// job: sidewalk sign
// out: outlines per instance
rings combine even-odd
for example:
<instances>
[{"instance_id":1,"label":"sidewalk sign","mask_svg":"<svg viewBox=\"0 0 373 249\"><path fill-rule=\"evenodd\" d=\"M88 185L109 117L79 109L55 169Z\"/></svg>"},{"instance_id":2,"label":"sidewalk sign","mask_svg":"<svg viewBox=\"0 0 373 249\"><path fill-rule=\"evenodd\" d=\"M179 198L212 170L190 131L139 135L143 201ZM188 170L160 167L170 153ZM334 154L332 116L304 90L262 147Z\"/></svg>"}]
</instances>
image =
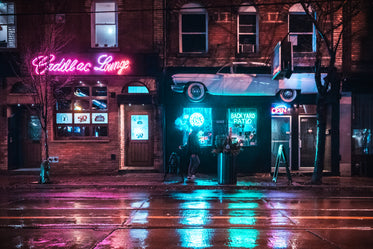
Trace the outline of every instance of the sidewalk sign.
<instances>
[{"instance_id":1,"label":"sidewalk sign","mask_svg":"<svg viewBox=\"0 0 373 249\"><path fill-rule=\"evenodd\" d=\"M287 158L283 149L283 144L280 144L277 155L276 160L274 172L272 181L276 183L277 181L277 180L279 169L280 164L282 163L285 165L287 177L290 184L292 181L292 180L287 159Z\"/></svg>"}]
</instances>

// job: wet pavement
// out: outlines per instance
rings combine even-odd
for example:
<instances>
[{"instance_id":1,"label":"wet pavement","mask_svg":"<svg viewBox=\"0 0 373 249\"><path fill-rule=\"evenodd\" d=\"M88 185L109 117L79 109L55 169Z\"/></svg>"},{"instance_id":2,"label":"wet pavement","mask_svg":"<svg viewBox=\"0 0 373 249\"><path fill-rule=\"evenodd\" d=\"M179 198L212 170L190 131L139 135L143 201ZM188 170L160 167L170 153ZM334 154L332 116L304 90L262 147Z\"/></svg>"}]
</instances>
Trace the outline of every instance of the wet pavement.
<instances>
[{"instance_id":1,"label":"wet pavement","mask_svg":"<svg viewBox=\"0 0 373 249\"><path fill-rule=\"evenodd\" d=\"M164 182L162 173L129 173L124 175L78 176L52 176L52 184L37 184L37 174L9 174L0 176L0 248L154 248L158 249L171 248L291 248L296 249L343 248L371 248L373 241L373 178L347 177L323 177L323 185L309 185L310 175L293 175L293 183L289 184L285 175L280 175L277 182L273 182L270 175L240 176L236 185L217 185L216 176L200 174L194 182L180 182L180 177L169 175Z\"/></svg>"},{"instance_id":2,"label":"wet pavement","mask_svg":"<svg viewBox=\"0 0 373 249\"><path fill-rule=\"evenodd\" d=\"M186 191L175 190L159 191L131 188L97 189L93 188L30 189L26 191L13 190L1 193L0 218L0 238L1 248L154 248L158 249L171 248L291 248L295 249L320 248L371 248L373 240L373 197L361 193L352 195L344 191L328 193L315 189L303 190L227 189L194 189Z\"/></svg>"}]
</instances>

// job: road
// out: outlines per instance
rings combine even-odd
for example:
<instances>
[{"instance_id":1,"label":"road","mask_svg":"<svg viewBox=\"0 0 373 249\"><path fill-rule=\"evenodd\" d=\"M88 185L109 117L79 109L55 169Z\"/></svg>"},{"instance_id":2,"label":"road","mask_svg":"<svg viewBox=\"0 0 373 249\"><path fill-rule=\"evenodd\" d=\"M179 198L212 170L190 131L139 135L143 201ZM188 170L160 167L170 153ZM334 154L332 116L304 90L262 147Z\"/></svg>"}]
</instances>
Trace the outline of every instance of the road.
<instances>
[{"instance_id":1,"label":"road","mask_svg":"<svg viewBox=\"0 0 373 249\"><path fill-rule=\"evenodd\" d=\"M373 238L373 196L356 193L331 192L296 190L281 191L239 190L194 190L190 192L170 191L147 191L143 190L106 188L107 189L89 189L53 190L44 189L23 191L0 192L0 247L4 249L9 248L155 248L159 249L184 248L294 248L304 249L311 248L351 248L355 249L372 248Z\"/></svg>"}]
</instances>

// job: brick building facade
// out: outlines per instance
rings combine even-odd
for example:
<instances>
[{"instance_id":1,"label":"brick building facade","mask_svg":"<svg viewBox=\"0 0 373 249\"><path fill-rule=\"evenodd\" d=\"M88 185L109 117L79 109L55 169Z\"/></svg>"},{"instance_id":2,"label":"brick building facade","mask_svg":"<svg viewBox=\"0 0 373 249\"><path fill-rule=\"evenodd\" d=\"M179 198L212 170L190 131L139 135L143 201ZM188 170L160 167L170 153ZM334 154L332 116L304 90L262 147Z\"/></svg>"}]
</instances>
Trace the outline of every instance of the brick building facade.
<instances>
[{"instance_id":1,"label":"brick building facade","mask_svg":"<svg viewBox=\"0 0 373 249\"><path fill-rule=\"evenodd\" d=\"M40 80L42 87L44 82L48 82L48 93L50 97L47 103L49 113L48 132L49 157L52 161L52 172L57 173L113 173L119 170L140 169L161 171L163 167L162 120L162 109L158 102L158 89L162 44L163 14L161 1L59 1L35 1L31 4L23 0L0 2L1 14L9 14L2 17L2 37L6 38L0 49L2 61L18 66L17 72L13 72L12 67L8 66L1 76L1 157L0 170L31 168L39 167L41 160L46 157L44 150L44 138L36 110L40 103L34 101L35 89L29 89L30 83Z\"/></svg>"},{"instance_id":2,"label":"brick building facade","mask_svg":"<svg viewBox=\"0 0 373 249\"><path fill-rule=\"evenodd\" d=\"M23 85L30 74L27 64L32 66L30 58L50 55L45 44L52 41L55 57L48 72L49 79L65 94L62 99L56 98L54 90L49 91L55 102L48 106L52 118L48 121L50 157L56 161L52 168L57 173L112 173L121 170L149 170L162 171L167 158L185 139L193 125L186 118L196 113L210 122L204 125L200 138L202 142L202 171L216 172L216 158L211 153L218 135L229 134L230 127L236 137L244 140L244 147L238 159L238 172L270 172L279 144L284 144L292 170L305 171L313 169L316 137L316 89L314 77L314 67L317 51L321 52L322 65L325 74L330 57L315 27L297 1L280 1L209 0L191 1L184 0L104 1L85 0L71 1L35 1L31 6L26 0L0 2L0 63L1 98L0 103L0 167L2 171L38 166L43 154L43 138L33 126L37 126L35 116L32 112L34 101ZM354 169L368 160L369 156L354 155L354 125L357 132L369 128L364 122L353 119L355 103L361 103L360 86L369 90L368 81L371 60L368 43L371 39L368 26L361 32L360 27L364 27L372 14L368 11L369 1L361 1L359 16L353 16L355 5L344 5L330 16L316 15L320 19L324 18L324 30L343 19L345 29L336 54L336 67L343 75L342 103L329 107L327 124L325 170L335 175L353 173ZM244 74L260 85L249 92L227 93L233 89L209 89L199 77L206 74L234 77ZM176 89L173 75L198 75L181 88ZM237 125L229 118L236 115L256 117L244 122L254 122L252 126ZM277 67L281 75L273 76L275 60L279 50L284 54L282 63L293 63ZM334 43L338 43L341 26L326 36ZM69 62L84 63L76 70L57 65ZM202 92L207 93L193 100L191 96ZM236 71L240 65L246 65L242 72ZM126 69L118 69L121 63L127 64ZM46 30L55 27L54 36ZM254 134L257 141L247 140ZM293 52L285 54L287 46ZM194 88L186 88L192 81ZM331 2L325 1L325 9ZM271 86L264 90L263 85ZM344 133L352 134L345 138ZM36 78L41 76L33 73Z\"/></svg>"},{"instance_id":3,"label":"brick building facade","mask_svg":"<svg viewBox=\"0 0 373 249\"><path fill-rule=\"evenodd\" d=\"M189 122L180 118L187 113L200 110L208 112L211 129L200 138L206 140L211 142L202 148L202 164L208 172L216 171L216 157L211 155L211 146L216 140L216 135L227 134L238 125L232 125L229 115L241 114L255 112L257 117L255 127L238 129L234 137L246 140L252 132L256 133L257 141L251 145L244 146L238 158L238 172L270 172L274 164L279 145L283 142L292 170L308 171L313 169L315 155L316 133L316 86L314 78L314 68L317 49L321 51L322 65L325 71L330 59L325 46L317 35L317 31L301 5L291 1L184 1L167 1L166 38L166 49L167 81L165 85L167 100L166 105L166 126L170 128L166 134L166 155L185 140L185 129L191 129L192 123L187 127L180 127L174 124L182 120L182 124ZM333 174L339 174L338 150L339 140L338 133L340 121L336 118L329 118L327 122L327 130L334 130L338 132L328 132L326 139L326 149L325 170ZM289 80L284 77L272 80L264 80L272 77L273 65L272 61L275 56L275 47L279 42L292 44L292 74ZM186 86L195 85L190 82L200 82L207 93L202 102L191 102L176 92L182 90L173 91L168 87L173 85L173 79L179 77L180 81L192 74L195 78L185 82ZM260 83L256 89L249 92L250 85L239 93L228 92L225 77L238 77L243 74L250 75L262 84L271 85L276 84L276 91L271 93L260 91ZM247 64L246 71L236 72L230 76L230 72L221 71L223 66L234 61L236 65ZM225 80L214 79L224 87L217 92L217 84L203 82L206 74L218 75ZM341 8L325 21L325 27L330 26L342 16ZM336 65L340 70L342 63L342 49L339 48L336 55ZM328 109L330 117L339 115L338 109ZM286 99L282 94L293 97L298 96L293 99ZM237 78L232 89L240 84ZM327 33L329 39L335 33ZM189 93L188 88L184 88L184 93ZM230 70L236 70L233 65ZM279 110L285 108L285 112Z\"/></svg>"}]
</instances>

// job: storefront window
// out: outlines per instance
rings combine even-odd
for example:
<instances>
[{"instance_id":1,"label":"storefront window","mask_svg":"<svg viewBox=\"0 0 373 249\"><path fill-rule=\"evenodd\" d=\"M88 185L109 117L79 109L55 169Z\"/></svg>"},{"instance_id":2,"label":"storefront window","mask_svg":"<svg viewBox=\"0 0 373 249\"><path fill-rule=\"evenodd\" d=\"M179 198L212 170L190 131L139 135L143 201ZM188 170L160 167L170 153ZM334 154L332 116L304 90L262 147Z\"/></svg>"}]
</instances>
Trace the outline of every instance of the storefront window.
<instances>
[{"instance_id":1,"label":"storefront window","mask_svg":"<svg viewBox=\"0 0 373 249\"><path fill-rule=\"evenodd\" d=\"M89 100L75 100L74 103L74 110L79 111L85 110L89 110L90 106L89 104Z\"/></svg>"},{"instance_id":2,"label":"storefront window","mask_svg":"<svg viewBox=\"0 0 373 249\"><path fill-rule=\"evenodd\" d=\"M353 129L352 139L353 145L353 153L354 155L373 154L373 146L371 138L371 130L369 129Z\"/></svg>"},{"instance_id":3,"label":"storefront window","mask_svg":"<svg viewBox=\"0 0 373 249\"><path fill-rule=\"evenodd\" d=\"M241 140L244 146L257 146L257 110L253 108L232 108L228 110L228 127L232 134L232 138L233 142L237 142Z\"/></svg>"},{"instance_id":4,"label":"storefront window","mask_svg":"<svg viewBox=\"0 0 373 249\"><path fill-rule=\"evenodd\" d=\"M93 133L95 137L109 136L108 135L108 130L107 126L93 126Z\"/></svg>"},{"instance_id":5,"label":"storefront window","mask_svg":"<svg viewBox=\"0 0 373 249\"><path fill-rule=\"evenodd\" d=\"M93 99L92 102L92 109L97 110L106 110L107 108L107 100L105 100Z\"/></svg>"},{"instance_id":6,"label":"storefront window","mask_svg":"<svg viewBox=\"0 0 373 249\"><path fill-rule=\"evenodd\" d=\"M353 156L373 155L373 145L372 141L373 121L372 115L373 109L373 99L371 94L354 94L352 99L353 107L352 132L352 152Z\"/></svg>"},{"instance_id":7,"label":"storefront window","mask_svg":"<svg viewBox=\"0 0 373 249\"><path fill-rule=\"evenodd\" d=\"M56 110L55 123L56 139L88 139L106 137L108 136L108 112L107 87L100 82L85 82L79 81L78 86L65 87L56 90Z\"/></svg>"},{"instance_id":8,"label":"storefront window","mask_svg":"<svg viewBox=\"0 0 373 249\"><path fill-rule=\"evenodd\" d=\"M175 124L177 128L183 132L183 144L186 144L190 132L194 129L198 129L198 135L199 141L201 146L212 146L212 112L211 108L184 108L182 116L176 119Z\"/></svg>"}]
</instances>

